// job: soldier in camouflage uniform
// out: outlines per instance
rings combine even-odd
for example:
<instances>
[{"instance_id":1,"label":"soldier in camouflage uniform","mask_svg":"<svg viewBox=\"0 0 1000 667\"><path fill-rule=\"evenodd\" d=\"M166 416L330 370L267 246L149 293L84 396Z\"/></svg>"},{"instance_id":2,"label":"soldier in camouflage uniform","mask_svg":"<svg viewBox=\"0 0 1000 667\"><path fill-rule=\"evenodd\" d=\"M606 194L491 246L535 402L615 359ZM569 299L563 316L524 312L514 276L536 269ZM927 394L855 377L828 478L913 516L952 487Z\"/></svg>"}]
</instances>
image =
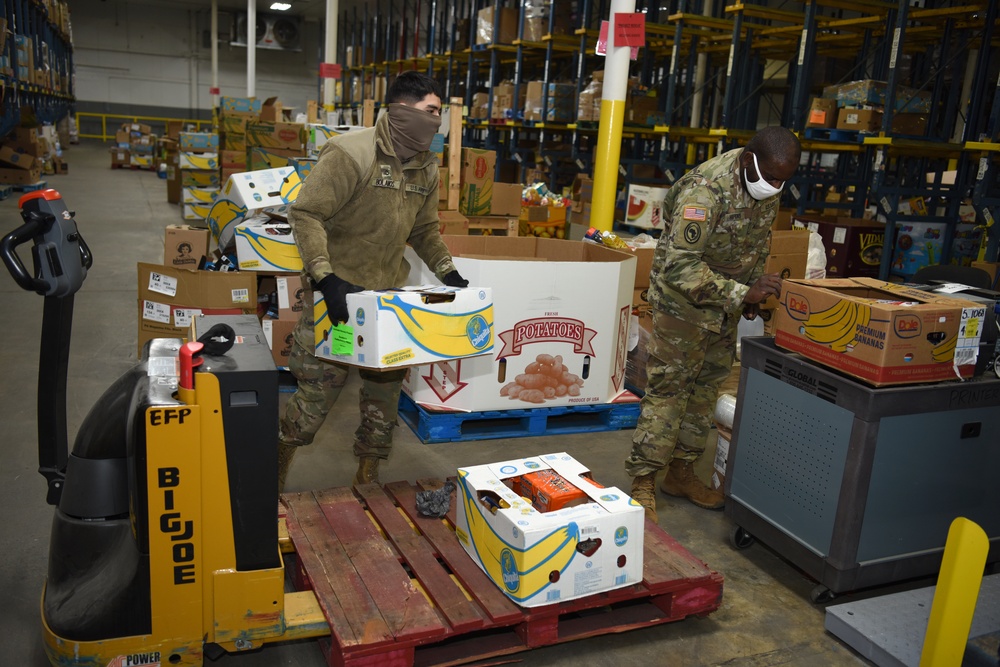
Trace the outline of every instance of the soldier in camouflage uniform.
<instances>
[{"instance_id":1,"label":"soldier in camouflage uniform","mask_svg":"<svg viewBox=\"0 0 1000 667\"><path fill-rule=\"evenodd\" d=\"M322 292L332 323L348 321L346 294L364 289L385 289L404 285L410 269L402 254L407 243L447 286L466 287L469 283L459 275L440 236L438 214L438 162L428 148L440 125L440 88L433 79L417 71L400 74L386 92L388 111L373 127L334 137L323 147L319 158L287 215L304 265L303 285ZM299 446L310 444L347 380L349 366L315 358L312 308L305 307L296 328L288 366L299 384L279 424L279 487L282 491L294 453ZM404 370L359 370L362 386L360 393L361 424L355 434L354 453L360 459L354 483L378 482L378 463L389 456Z\"/></svg>"},{"instance_id":2,"label":"soldier in camouflage uniform","mask_svg":"<svg viewBox=\"0 0 1000 667\"><path fill-rule=\"evenodd\" d=\"M718 386L727 376L734 360L737 324L741 313L749 319L756 317L759 302L780 293L781 280L778 274L762 275L769 246L769 231L778 210L780 190L797 169L800 153L799 141L786 128L768 127L756 134L744 149L734 149L705 162L681 178L668 192L662 209L669 224L658 240L650 276L649 301L653 310L653 329L648 348L647 385L630 455L626 461L626 471L633 479L631 496L646 508L647 517L656 522L655 474L665 467L667 471L660 488L669 495L684 497L700 507L721 509L724 499L719 491L708 487L695 476L692 464L703 451L710 431Z\"/></svg>"}]
</instances>

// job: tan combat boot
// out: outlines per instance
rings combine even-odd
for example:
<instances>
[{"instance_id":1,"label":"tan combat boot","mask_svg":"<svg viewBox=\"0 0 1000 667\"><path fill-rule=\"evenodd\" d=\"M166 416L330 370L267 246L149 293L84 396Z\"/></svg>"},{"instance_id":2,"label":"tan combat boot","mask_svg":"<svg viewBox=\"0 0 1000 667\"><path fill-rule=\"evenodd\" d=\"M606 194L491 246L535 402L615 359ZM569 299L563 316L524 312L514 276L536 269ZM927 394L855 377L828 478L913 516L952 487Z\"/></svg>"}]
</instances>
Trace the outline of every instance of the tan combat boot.
<instances>
[{"instance_id":1,"label":"tan combat boot","mask_svg":"<svg viewBox=\"0 0 1000 667\"><path fill-rule=\"evenodd\" d=\"M655 484L655 472L639 476L633 478L630 494L635 501L644 507L646 518L654 523L658 523L658 519L656 511Z\"/></svg>"},{"instance_id":2,"label":"tan combat boot","mask_svg":"<svg viewBox=\"0 0 1000 667\"><path fill-rule=\"evenodd\" d=\"M353 481L354 484L358 484L379 483L378 471L379 461L379 457L363 456L359 458L359 463L357 471Z\"/></svg>"},{"instance_id":3,"label":"tan combat boot","mask_svg":"<svg viewBox=\"0 0 1000 667\"><path fill-rule=\"evenodd\" d=\"M298 448L297 446L288 445L279 441L278 444L278 490L279 494L283 492L288 472L293 458Z\"/></svg>"},{"instance_id":4,"label":"tan combat boot","mask_svg":"<svg viewBox=\"0 0 1000 667\"><path fill-rule=\"evenodd\" d=\"M709 488L694 473L692 462L679 459L673 459L663 480L660 487L663 492L671 496L687 498L694 504L705 509L721 509L724 505L724 495L718 490Z\"/></svg>"}]
</instances>

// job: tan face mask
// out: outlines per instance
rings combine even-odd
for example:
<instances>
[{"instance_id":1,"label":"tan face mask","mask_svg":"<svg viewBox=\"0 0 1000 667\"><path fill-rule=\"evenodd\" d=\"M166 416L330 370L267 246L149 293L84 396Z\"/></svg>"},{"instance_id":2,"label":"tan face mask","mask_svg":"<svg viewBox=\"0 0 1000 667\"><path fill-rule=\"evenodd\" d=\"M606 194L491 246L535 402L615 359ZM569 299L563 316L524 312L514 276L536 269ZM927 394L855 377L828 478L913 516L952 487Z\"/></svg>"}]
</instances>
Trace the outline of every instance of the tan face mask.
<instances>
[{"instance_id":1,"label":"tan face mask","mask_svg":"<svg viewBox=\"0 0 1000 667\"><path fill-rule=\"evenodd\" d=\"M441 120L440 116L407 105L391 102L388 106L388 121L393 147L398 158L405 162L420 152L429 150L432 139L440 128Z\"/></svg>"}]
</instances>

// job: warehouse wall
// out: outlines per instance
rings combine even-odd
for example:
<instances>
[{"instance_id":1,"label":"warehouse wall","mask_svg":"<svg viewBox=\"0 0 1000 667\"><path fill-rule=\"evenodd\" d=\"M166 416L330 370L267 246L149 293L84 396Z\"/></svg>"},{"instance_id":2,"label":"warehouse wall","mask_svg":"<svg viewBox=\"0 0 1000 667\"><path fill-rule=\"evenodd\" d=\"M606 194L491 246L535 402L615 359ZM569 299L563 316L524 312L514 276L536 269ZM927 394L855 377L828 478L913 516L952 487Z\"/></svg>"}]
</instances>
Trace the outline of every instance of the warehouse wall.
<instances>
[{"instance_id":1,"label":"warehouse wall","mask_svg":"<svg viewBox=\"0 0 1000 667\"><path fill-rule=\"evenodd\" d=\"M136 5L125 0L72 0L72 23L75 52L77 111L197 118L211 117L211 52L209 38L210 12L207 8L194 11L166 0ZM306 100L317 98L317 78L320 27L316 22L303 24L303 48L300 53L257 49L256 97L278 96L285 104L304 109ZM246 47L229 46L227 38L219 47L219 82L222 95L246 96ZM232 14L219 12L219 32L228 35Z\"/></svg>"}]
</instances>

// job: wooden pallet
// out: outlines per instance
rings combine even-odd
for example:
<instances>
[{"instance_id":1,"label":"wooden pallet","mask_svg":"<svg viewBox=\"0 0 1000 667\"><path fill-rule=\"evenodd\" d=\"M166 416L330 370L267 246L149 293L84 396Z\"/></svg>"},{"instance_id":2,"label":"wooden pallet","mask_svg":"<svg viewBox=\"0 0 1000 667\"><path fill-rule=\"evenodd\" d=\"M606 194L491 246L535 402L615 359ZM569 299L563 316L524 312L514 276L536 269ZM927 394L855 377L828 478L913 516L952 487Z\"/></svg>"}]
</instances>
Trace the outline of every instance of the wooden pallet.
<instances>
[{"instance_id":1,"label":"wooden pallet","mask_svg":"<svg viewBox=\"0 0 1000 667\"><path fill-rule=\"evenodd\" d=\"M633 397L627 402L529 408L467 412L433 411L417 404L407 394L401 394L398 414L423 443L458 442L477 440L619 430L636 426L640 410L638 399Z\"/></svg>"},{"instance_id":2,"label":"wooden pallet","mask_svg":"<svg viewBox=\"0 0 1000 667\"><path fill-rule=\"evenodd\" d=\"M416 487L404 481L381 486L373 485L283 495L288 533L296 551L295 586L314 592L332 631L329 641L321 642L329 665L341 667L442 667L516 653L538 647L681 620L689 616L705 616L720 607L724 578L693 556L655 524L646 522L643 583L562 603L527 610L509 600L464 551L454 533L454 509L447 520L424 518L415 512Z\"/></svg>"}]
</instances>

